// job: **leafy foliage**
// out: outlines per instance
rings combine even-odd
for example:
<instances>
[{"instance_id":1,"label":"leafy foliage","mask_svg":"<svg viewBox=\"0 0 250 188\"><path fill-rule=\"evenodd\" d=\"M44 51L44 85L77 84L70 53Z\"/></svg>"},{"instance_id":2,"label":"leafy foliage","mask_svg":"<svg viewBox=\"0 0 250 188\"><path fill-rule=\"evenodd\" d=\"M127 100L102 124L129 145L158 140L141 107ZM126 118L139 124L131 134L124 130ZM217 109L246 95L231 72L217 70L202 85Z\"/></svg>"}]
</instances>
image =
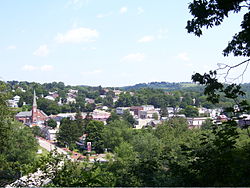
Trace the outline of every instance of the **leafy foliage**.
<instances>
[{"instance_id":1,"label":"leafy foliage","mask_svg":"<svg viewBox=\"0 0 250 188\"><path fill-rule=\"evenodd\" d=\"M189 33L191 32L198 36L202 36L202 28L204 27L209 28L220 25L223 21L228 16L230 12L238 13L244 8L250 10L250 4L248 0L232 0L228 1L218 0L194 0L189 6L190 12L194 17L193 19L187 22L187 29ZM232 53L236 56L250 56L250 28L249 30L250 22L250 14L249 12L244 15L243 20L241 24L242 31L241 31L234 36L232 40L228 45L222 53L226 56L230 54L228 53Z\"/></svg>"},{"instance_id":2,"label":"leafy foliage","mask_svg":"<svg viewBox=\"0 0 250 188\"><path fill-rule=\"evenodd\" d=\"M72 149L76 148L76 146L75 142L78 141L79 137L83 135L83 126L85 126L81 123L78 123L78 121L72 121L68 118L65 118L61 120L60 128L59 131L58 136L57 138L60 145L70 147L68 148Z\"/></svg>"},{"instance_id":3,"label":"leafy foliage","mask_svg":"<svg viewBox=\"0 0 250 188\"><path fill-rule=\"evenodd\" d=\"M4 84L0 82L0 165L1 163L0 170L0 186L3 186L11 182L20 177L21 173L27 173L26 166L32 163L35 159L37 148L37 142L30 129L12 119L11 113L9 109L6 104L7 97L8 95L5 89L6 89Z\"/></svg>"}]
</instances>

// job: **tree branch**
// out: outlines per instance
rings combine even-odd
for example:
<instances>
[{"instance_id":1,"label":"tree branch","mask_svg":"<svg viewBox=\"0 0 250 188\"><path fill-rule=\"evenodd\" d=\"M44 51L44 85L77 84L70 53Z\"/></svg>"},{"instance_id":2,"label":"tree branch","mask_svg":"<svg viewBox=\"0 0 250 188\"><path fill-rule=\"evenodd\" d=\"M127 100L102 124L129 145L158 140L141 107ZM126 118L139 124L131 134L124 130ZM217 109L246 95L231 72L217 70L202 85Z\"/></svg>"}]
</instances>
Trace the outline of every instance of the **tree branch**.
<instances>
[{"instance_id":1,"label":"tree branch","mask_svg":"<svg viewBox=\"0 0 250 188\"><path fill-rule=\"evenodd\" d=\"M228 76L231 70L244 64L246 64L246 65L242 73L243 74L241 74L237 77L232 80L234 81L240 78L241 77L243 83L243 77L247 69L250 62L250 59L249 59L247 60L246 60L242 62L235 65L231 66L227 64L218 64L219 68L217 69L216 70L216 71L223 70L227 69L226 73L222 73L221 75L225 75L224 78L225 82L227 82Z\"/></svg>"}]
</instances>

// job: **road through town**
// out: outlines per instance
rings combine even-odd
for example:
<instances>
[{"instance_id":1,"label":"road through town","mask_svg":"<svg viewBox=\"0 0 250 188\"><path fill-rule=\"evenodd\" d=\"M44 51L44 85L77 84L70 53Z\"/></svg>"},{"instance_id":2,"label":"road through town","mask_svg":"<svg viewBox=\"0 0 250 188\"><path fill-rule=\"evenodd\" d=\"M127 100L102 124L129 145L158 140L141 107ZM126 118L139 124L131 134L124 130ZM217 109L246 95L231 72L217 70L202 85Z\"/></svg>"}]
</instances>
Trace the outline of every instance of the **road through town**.
<instances>
[{"instance_id":1,"label":"road through town","mask_svg":"<svg viewBox=\"0 0 250 188\"><path fill-rule=\"evenodd\" d=\"M60 154L63 154L68 155L68 153L61 148L58 147L46 140L42 138L37 137L39 145L45 149L50 152L50 151L55 150Z\"/></svg>"}]
</instances>

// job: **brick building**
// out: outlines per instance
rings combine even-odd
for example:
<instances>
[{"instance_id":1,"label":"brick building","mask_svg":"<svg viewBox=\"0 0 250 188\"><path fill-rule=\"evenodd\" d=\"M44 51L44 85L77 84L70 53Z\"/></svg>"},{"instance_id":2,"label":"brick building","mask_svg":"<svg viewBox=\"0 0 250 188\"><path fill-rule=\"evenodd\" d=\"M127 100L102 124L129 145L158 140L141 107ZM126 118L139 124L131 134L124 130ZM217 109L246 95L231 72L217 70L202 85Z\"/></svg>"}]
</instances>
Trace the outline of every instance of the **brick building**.
<instances>
[{"instance_id":1,"label":"brick building","mask_svg":"<svg viewBox=\"0 0 250 188\"><path fill-rule=\"evenodd\" d=\"M48 117L41 109L40 111L37 107L36 96L36 94L34 90L34 95L32 109L33 110L29 111L19 112L15 117L17 120L25 124L30 125L34 124L36 125L40 124L44 124L44 123L48 118Z\"/></svg>"}]
</instances>

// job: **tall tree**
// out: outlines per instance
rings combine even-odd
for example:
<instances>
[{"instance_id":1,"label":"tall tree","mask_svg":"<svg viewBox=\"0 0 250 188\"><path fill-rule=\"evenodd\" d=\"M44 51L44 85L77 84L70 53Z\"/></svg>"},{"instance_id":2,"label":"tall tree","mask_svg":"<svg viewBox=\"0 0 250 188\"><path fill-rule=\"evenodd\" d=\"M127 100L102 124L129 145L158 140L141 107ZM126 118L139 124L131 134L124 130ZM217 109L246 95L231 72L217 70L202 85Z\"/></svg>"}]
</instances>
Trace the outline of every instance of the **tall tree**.
<instances>
[{"instance_id":1,"label":"tall tree","mask_svg":"<svg viewBox=\"0 0 250 188\"><path fill-rule=\"evenodd\" d=\"M98 153L104 152L103 151L104 147L103 146L103 140L101 136L102 132L103 132L104 126L103 122L92 120L86 125L85 133L86 131L87 136L86 141L92 143L93 150L94 150Z\"/></svg>"},{"instance_id":2,"label":"tall tree","mask_svg":"<svg viewBox=\"0 0 250 188\"><path fill-rule=\"evenodd\" d=\"M5 89L4 83L0 83L0 162L1 166L0 167L0 186L4 186L6 184L11 182L20 177L22 171L24 171L24 167L34 162L37 149L37 142L30 129L19 123L13 120L9 109L7 106L6 102L8 94Z\"/></svg>"},{"instance_id":3,"label":"tall tree","mask_svg":"<svg viewBox=\"0 0 250 188\"><path fill-rule=\"evenodd\" d=\"M76 144L75 142L79 140L79 137L83 135L83 125L78 123L77 121L70 120L69 118L65 118L61 120L58 136L57 138L59 143L64 146L66 146L72 149L76 148Z\"/></svg>"}]
</instances>

